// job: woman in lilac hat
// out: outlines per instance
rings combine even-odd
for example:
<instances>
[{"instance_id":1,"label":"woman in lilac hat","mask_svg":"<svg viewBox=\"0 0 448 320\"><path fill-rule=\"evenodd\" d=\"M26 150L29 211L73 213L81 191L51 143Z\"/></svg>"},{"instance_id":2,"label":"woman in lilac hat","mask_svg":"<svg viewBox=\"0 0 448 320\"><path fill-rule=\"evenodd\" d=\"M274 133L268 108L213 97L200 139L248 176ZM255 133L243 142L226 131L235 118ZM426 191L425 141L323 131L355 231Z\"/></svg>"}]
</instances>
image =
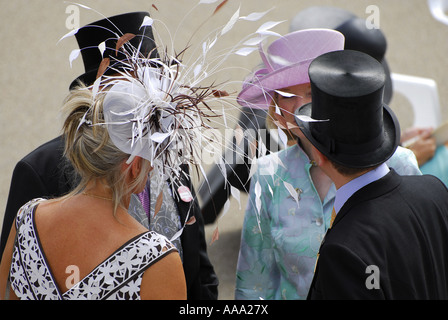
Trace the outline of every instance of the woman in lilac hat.
<instances>
[{"instance_id":1,"label":"woman in lilac hat","mask_svg":"<svg viewBox=\"0 0 448 320\"><path fill-rule=\"evenodd\" d=\"M238 102L243 106L254 108L268 109L268 114L266 118L268 128L278 128L274 123L277 118L276 105L281 105L281 114L288 123L295 123L294 110L298 107L309 102L311 98L311 92L308 74L308 68L312 60L323 53L344 49L344 37L341 33L327 29L309 29L290 33L275 41L269 46L266 53L260 49L260 53L264 67L258 70L243 84L243 88L238 97ZM284 130L291 142L295 144L295 139L288 130Z\"/></svg>"},{"instance_id":2,"label":"woman in lilac hat","mask_svg":"<svg viewBox=\"0 0 448 320\"><path fill-rule=\"evenodd\" d=\"M288 147L277 153L272 153L257 159L255 172L252 177L248 203L243 226L240 251L237 266L235 299L302 299L306 298L314 272L314 266L321 241L329 225L336 191L334 184L310 159L308 151L311 144L297 128L291 129L296 135L290 133L285 127L295 126L294 110L311 101L311 91L308 74L308 68L313 59L325 53L344 49L344 36L337 31L326 29L308 29L294 32L286 35L273 42L265 51L259 50L264 66L258 70L246 81L238 97L238 102L243 106L266 109L267 119L271 126L280 125L287 138ZM421 174L412 152L399 147L387 163L400 174Z\"/></svg>"}]
</instances>

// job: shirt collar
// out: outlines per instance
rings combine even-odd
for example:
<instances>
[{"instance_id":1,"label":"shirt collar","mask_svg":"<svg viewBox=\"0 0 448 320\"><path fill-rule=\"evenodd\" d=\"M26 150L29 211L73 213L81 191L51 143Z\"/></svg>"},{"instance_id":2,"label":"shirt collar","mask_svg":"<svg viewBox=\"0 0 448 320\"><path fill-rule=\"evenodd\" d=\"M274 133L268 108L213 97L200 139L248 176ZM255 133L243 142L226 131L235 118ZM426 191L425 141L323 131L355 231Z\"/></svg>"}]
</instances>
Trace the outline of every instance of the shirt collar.
<instances>
[{"instance_id":1,"label":"shirt collar","mask_svg":"<svg viewBox=\"0 0 448 320\"><path fill-rule=\"evenodd\" d=\"M337 190L334 205L335 211L337 214L347 200L357 191L367 185L375 181L380 179L386 175L390 171L388 165L384 163L375 169L368 172L352 180L341 187Z\"/></svg>"}]
</instances>

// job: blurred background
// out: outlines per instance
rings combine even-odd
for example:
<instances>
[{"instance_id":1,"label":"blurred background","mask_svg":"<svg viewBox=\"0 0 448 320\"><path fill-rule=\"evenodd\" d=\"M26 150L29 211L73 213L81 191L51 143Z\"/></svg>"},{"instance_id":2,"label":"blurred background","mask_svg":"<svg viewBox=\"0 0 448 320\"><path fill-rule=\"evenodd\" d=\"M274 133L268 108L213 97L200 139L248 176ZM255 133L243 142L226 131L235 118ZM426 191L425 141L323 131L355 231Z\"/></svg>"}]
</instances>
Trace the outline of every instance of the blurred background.
<instances>
[{"instance_id":1,"label":"blurred background","mask_svg":"<svg viewBox=\"0 0 448 320\"><path fill-rule=\"evenodd\" d=\"M448 26L434 19L425 0L281 0L275 1L249 0L229 0L216 15L206 21L221 1L211 4L199 4L200 0L156 0L152 1L132 0L127 1L111 0L85 0L79 2L96 10L79 9L79 26L113 15L133 11L149 11L156 22L155 27L166 45L174 41L174 47L181 51L191 37L192 44L200 44L206 34L216 28L224 26L239 7L241 16L272 9L263 19L256 23L240 22L217 43L218 49L229 48L245 34L255 31L258 26L267 21L284 21L272 30L283 35L288 32L289 22L299 11L310 6L327 5L344 8L361 17L369 17L368 6L375 5L379 10L379 26L386 36L388 43L386 58L393 73L433 79L437 85L440 104L439 123L447 121L448 77L447 67L448 37ZM71 19L70 2L55 0L0 0L0 112L0 227L3 219L13 167L20 159L38 146L60 134L62 119L59 111L71 81L84 71L81 56L70 67L69 55L72 50L78 48L74 37L57 42L77 22ZM235 272L241 229L247 197L242 193L241 205L232 198L231 208L225 217L206 227L209 254L220 280L220 299L233 299ZM223 67L233 67L224 73L236 93L241 87L241 80L260 62L259 53L255 52L246 57L230 58ZM414 112L409 102L402 94L395 92L390 105L397 114L403 130L414 123ZM212 231L219 228L219 239L211 244ZM238 117L237 106L230 117Z\"/></svg>"}]
</instances>

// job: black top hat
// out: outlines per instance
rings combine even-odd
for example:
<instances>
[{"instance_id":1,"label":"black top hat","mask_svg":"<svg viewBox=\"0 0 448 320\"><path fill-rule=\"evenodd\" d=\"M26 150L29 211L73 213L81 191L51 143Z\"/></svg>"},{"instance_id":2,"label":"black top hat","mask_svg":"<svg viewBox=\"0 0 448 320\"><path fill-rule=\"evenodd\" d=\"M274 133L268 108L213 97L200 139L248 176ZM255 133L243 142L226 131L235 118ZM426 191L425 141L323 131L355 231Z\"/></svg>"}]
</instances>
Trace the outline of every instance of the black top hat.
<instances>
[{"instance_id":1,"label":"black top hat","mask_svg":"<svg viewBox=\"0 0 448 320\"><path fill-rule=\"evenodd\" d=\"M336 30L342 33L345 38L345 49L361 51L372 56L382 64L386 74L386 79L383 100L386 104L390 103L393 94L392 81L388 64L385 55L387 48L387 41L383 33L380 29L372 28L368 28L366 24L366 20L358 17L352 13L344 9L330 6L312 6L301 11L291 20L290 27L290 31L294 31L311 28L326 28Z\"/></svg>"},{"instance_id":2,"label":"black top hat","mask_svg":"<svg viewBox=\"0 0 448 320\"><path fill-rule=\"evenodd\" d=\"M385 81L385 73L381 64L369 55L358 51L350 50L342 50L328 53L320 56L313 61L309 68L309 73L312 95L312 102L296 110L296 115L306 115L315 120L322 120L317 122L300 120L296 116L296 121L303 133L316 148L331 160L346 167L355 168L368 168L382 163L392 156L399 144L400 130L397 118L387 105L383 103L383 93Z\"/></svg>"},{"instance_id":3,"label":"black top hat","mask_svg":"<svg viewBox=\"0 0 448 320\"><path fill-rule=\"evenodd\" d=\"M117 41L122 36L128 32L136 36L128 42L136 48L138 48L140 53L146 57L154 58L158 57L158 55L151 26L145 26L141 27L145 17L149 17L149 13L145 12L132 12L103 19L89 24L79 29L75 35L80 49L85 69L85 73L81 75L70 84L70 90L77 85L78 81L82 81L87 86L93 84L96 78L98 70L103 58L110 57L111 59L109 68L104 74L108 74L120 68L120 62L125 58L123 54L115 50ZM102 56L98 46L105 41L106 48Z\"/></svg>"}]
</instances>

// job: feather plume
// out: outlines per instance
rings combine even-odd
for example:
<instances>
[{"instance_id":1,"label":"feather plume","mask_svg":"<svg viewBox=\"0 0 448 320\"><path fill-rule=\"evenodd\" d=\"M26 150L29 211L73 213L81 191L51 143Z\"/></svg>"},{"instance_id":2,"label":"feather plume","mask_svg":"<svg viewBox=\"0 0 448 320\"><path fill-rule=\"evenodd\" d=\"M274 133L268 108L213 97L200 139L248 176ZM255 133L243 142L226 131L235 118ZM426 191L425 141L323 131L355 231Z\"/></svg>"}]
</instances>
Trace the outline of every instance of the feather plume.
<instances>
[{"instance_id":1,"label":"feather plume","mask_svg":"<svg viewBox=\"0 0 448 320\"><path fill-rule=\"evenodd\" d=\"M221 2L216 8L213 13L213 15L217 13L228 1L229 0L225 0Z\"/></svg>"},{"instance_id":2,"label":"feather plume","mask_svg":"<svg viewBox=\"0 0 448 320\"><path fill-rule=\"evenodd\" d=\"M221 36L235 30L238 20L257 21L264 17L268 11L241 16L239 7L224 25L210 33L205 41L199 42L192 61L183 61L186 50L195 50L190 40L183 50L172 53L168 50L168 46L159 45L157 49L159 56L154 58L143 57L131 41L136 35L129 33L117 34L115 54L103 59L98 70L97 79L91 87L95 104L101 99L103 108L100 119L91 120L90 109L83 117L80 125L93 122L92 126L103 126L107 128L110 138L119 149L129 155L130 162L136 155L148 160L153 168L151 179L156 179L161 187L167 179L174 188L178 187L185 172L181 169L185 164L196 168L199 175L209 184L201 159L201 153L206 145L217 141L214 136L207 138L203 131L213 129L218 122L215 118L223 119L227 128L227 120L231 121L231 114L224 115L226 106L235 107L235 98L225 90L225 84L203 84L222 68L224 61L233 54L244 57L257 50L259 45L267 36L278 35L270 29L281 23L272 21L264 24L254 33L248 35L225 52L219 51L216 56L212 54ZM225 158L218 158L219 170L225 178L225 187L230 186L230 193L238 202L241 209L240 191L227 180L228 168ZM258 149L258 157L267 154L266 146L261 138L249 142L250 159L255 159ZM257 181L256 190L256 206L259 213L261 209L261 186ZM140 28L153 26L157 20L146 16L140 24ZM239 145L246 142L243 128L237 128L236 137ZM222 10L229 0L223 0L217 5L208 20ZM159 189L155 209L155 215L159 212L164 195ZM73 50L69 57L70 65L80 54L80 50ZM97 48L103 56L106 52L105 43L100 43ZM219 239L218 226L213 233L211 243ZM193 224L196 220L192 217L183 221L183 226ZM72 30L61 38L60 41L76 34L78 30ZM200 0L198 4L213 4L218 0ZM182 233L182 229L175 234L171 240L178 238ZM251 175L255 173L256 163L251 168ZM229 211L229 201L225 206L225 212ZM223 115L218 114L216 110L223 110ZM192 32L192 40L197 32ZM151 5L158 12L157 6ZM247 157L246 153L238 156Z\"/></svg>"},{"instance_id":3,"label":"feather plume","mask_svg":"<svg viewBox=\"0 0 448 320\"><path fill-rule=\"evenodd\" d=\"M108 58L103 58L101 62L97 72L96 79L100 78L104 73L109 66L110 64L110 59Z\"/></svg>"},{"instance_id":4,"label":"feather plume","mask_svg":"<svg viewBox=\"0 0 448 320\"><path fill-rule=\"evenodd\" d=\"M131 40L135 37L135 34L127 33L126 33L117 40L116 45L116 49L115 47L116 52L116 56L117 55L120 48L126 43Z\"/></svg>"}]
</instances>

